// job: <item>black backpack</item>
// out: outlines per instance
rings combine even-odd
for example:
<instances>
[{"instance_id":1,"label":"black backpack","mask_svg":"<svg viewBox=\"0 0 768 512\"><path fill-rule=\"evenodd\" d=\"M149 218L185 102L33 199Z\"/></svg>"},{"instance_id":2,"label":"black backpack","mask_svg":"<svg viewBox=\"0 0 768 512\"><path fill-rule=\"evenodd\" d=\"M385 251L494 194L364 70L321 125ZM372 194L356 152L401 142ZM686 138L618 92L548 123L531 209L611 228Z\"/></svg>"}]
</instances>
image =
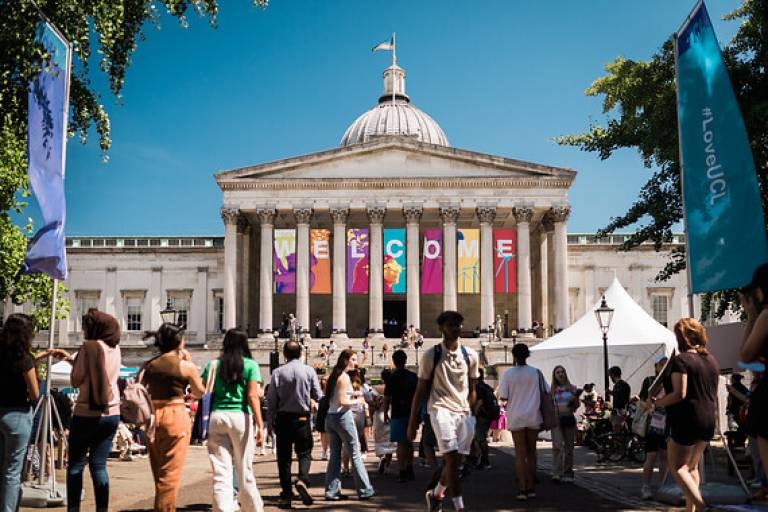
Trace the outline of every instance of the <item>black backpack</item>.
<instances>
[{"instance_id":1,"label":"black backpack","mask_svg":"<svg viewBox=\"0 0 768 512\"><path fill-rule=\"evenodd\" d=\"M495 420L500 417L501 409L497 399L491 387L483 382L478 382L477 387L478 399L481 399L483 403L482 407L478 410L478 416L491 420Z\"/></svg>"},{"instance_id":2,"label":"black backpack","mask_svg":"<svg viewBox=\"0 0 768 512\"><path fill-rule=\"evenodd\" d=\"M433 366L431 372L429 381L426 401L428 401L431 394L432 386L434 378L436 368L439 363L442 353L442 343L441 343L434 346L433 359ZM464 345L460 345L461 352L467 365L468 379L468 383L470 382L469 375L471 364L469 354L467 350Z\"/></svg>"}]
</instances>

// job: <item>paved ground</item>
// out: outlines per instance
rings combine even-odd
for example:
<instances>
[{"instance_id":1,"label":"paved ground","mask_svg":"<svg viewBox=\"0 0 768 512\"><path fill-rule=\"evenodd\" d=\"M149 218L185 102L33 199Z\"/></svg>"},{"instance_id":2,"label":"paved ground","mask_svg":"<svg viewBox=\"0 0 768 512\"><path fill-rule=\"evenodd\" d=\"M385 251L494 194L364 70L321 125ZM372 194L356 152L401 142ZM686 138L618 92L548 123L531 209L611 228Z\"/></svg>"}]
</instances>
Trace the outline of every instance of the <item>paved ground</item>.
<instances>
[{"instance_id":1,"label":"paved ground","mask_svg":"<svg viewBox=\"0 0 768 512\"><path fill-rule=\"evenodd\" d=\"M476 471L465 480L465 500L468 510L477 511L590 511L671 510L666 507L637 501L633 482L638 479L637 468L625 468L621 466L602 466L578 471L576 485L558 485L551 482L545 472L541 472L537 499L526 502L517 502L513 499L515 490L513 449L505 443L494 444L491 459L494 468L489 471ZM375 472L376 460L371 455L366 462L378 495L372 500L363 502L354 499L344 502L327 503L321 500L325 463L318 460L312 464L312 493L318 500L310 510L392 511L423 511L423 492L430 475L428 470L417 468L417 481L402 485L396 481L396 463L387 475L379 476ZM147 459L141 459L131 462L109 461L111 484L111 510L142 512L152 510L153 483ZM211 496L211 472L204 447L191 447L185 468L178 510L210 510ZM272 455L257 458L255 466L259 488L269 511L278 510L276 506L279 492L276 464ZM82 510L94 510L89 477L86 476L86 498ZM549 448L547 443L540 443L541 467L548 467ZM349 495L353 495L351 478L344 482ZM589 458L585 452L577 456L577 460ZM297 502L296 510L305 508ZM58 511L65 508L48 509ZM588 460L581 461L588 466Z\"/></svg>"}]
</instances>

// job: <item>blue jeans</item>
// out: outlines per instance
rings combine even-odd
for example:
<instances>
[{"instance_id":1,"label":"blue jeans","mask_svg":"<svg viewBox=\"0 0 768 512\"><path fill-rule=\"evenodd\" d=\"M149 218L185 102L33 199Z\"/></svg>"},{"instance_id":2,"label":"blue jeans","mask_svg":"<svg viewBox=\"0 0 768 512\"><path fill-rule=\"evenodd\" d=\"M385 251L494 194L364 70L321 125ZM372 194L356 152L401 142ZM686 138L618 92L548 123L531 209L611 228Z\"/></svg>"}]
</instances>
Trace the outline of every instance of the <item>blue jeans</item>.
<instances>
[{"instance_id":1,"label":"blue jeans","mask_svg":"<svg viewBox=\"0 0 768 512\"><path fill-rule=\"evenodd\" d=\"M120 415L96 417L73 416L71 421L69 439L69 463L67 471L67 506L69 512L79 511L82 488L83 472L86 462L88 463L93 483L97 511L107 510L109 499L109 480L106 468L106 461L111 449L113 439L119 424Z\"/></svg>"},{"instance_id":2,"label":"blue jeans","mask_svg":"<svg viewBox=\"0 0 768 512\"><path fill-rule=\"evenodd\" d=\"M2 484L0 488L0 506L3 512L16 512L20 492L21 474L25 455L31 434L33 418L31 409L27 407L22 408L0 408L0 458L0 471L2 471Z\"/></svg>"},{"instance_id":3,"label":"blue jeans","mask_svg":"<svg viewBox=\"0 0 768 512\"><path fill-rule=\"evenodd\" d=\"M374 494L374 490L370 482L368 474L362 459L359 441L352 411L347 411L342 413L327 413L325 426L330 448L330 454L325 483L325 497L331 499L340 494L341 488L340 474L342 445L348 450L352 464L352 472L359 498L368 498Z\"/></svg>"}]
</instances>

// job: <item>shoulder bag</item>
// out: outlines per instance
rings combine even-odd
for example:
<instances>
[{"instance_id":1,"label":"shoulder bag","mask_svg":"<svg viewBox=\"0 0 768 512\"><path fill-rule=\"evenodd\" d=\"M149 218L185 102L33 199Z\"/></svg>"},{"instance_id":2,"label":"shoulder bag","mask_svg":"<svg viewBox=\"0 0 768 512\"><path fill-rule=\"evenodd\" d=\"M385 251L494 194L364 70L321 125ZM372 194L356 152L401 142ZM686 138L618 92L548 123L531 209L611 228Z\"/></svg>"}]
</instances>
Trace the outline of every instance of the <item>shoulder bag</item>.
<instances>
[{"instance_id":1,"label":"shoulder bag","mask_svg":"<svg viewBox=\"0 0 768 512\"><path fill-rule=\"evenodd\" d=\"M210 362L206 383L205 391L198 404L198 408L196 412L191 438L192 443L200 443L207 439L212 400L214 393L214 388L218 363L217 359Z\"/></svg>"},{"instance_id":2,"label":"shoulder bag","mask_svg":"<svg viewBox=\"0 0 768 512\"><path fill-rule=\"evenodd\" d=\"M555 407L550 394L547 392L544 378L540 370L537 369L539 383L540 399L540 404L539 408L542 416L541 430L550 430L558 426L559 422L556 414Z\"/></svg>"}]
</instances>

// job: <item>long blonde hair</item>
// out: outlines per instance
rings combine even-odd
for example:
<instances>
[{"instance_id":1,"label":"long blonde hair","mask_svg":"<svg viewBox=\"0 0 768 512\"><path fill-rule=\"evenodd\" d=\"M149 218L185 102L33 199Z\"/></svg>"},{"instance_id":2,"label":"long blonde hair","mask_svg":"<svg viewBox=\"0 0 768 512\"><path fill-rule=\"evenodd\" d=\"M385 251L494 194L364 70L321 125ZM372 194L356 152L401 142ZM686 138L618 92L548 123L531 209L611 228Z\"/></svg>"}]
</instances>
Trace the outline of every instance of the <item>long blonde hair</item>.
<instances>
[{"instance_id":1,"label":"long blonde hair","mask_svg":"<svg viewBox=\"0 0 768 512\"><path fill-rule=\"evenodd\" d=\"M553 368L552 375L551 389L554 390L555 387L560 386L556 378L555 374L558 369L562 369L565 376L565 384L562 386L566 386L570 387L571 385L566 369L562 365L558 365Z\"/></svg>"}]
</instances>

